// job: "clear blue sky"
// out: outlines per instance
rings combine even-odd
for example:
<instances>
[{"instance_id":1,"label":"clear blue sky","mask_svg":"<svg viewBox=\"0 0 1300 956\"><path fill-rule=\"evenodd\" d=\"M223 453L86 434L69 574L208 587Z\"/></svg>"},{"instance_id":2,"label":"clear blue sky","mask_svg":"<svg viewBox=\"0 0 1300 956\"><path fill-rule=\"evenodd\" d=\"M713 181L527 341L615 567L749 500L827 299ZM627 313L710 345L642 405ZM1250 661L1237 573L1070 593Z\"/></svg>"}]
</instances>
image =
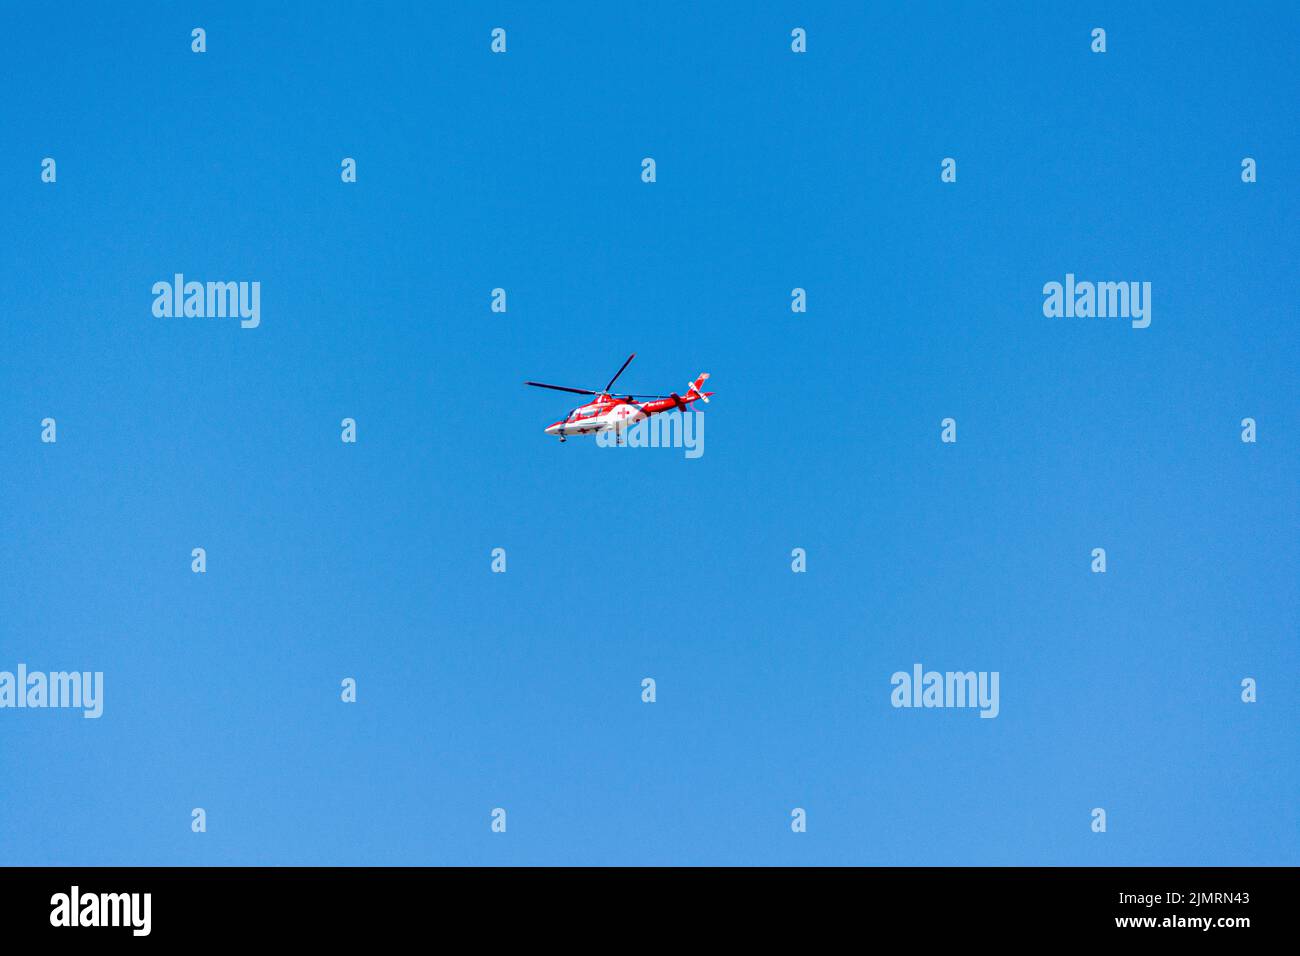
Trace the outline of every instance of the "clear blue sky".
<instances>
[{"instance_id":1,"label":"clear blue sky","mask_svg":"<svg viewBox=\"0 0 1300 956\"><path fill-rule=\"evenodd\" d=\"M0 34L8 82L0 163L6 243L0 358L0 668L104 670L105 714L0 710L0 862L20 864L1300 864L1297 441L1295 5L1095 5L1085 13L1022 5L672 4L373 4L345 13L327 4L136 4L11 11ZM704 457L549 440L541 431L573 403L520 382L601 383L635 350L621 386L660 393L712 372ZM1001 672L1001 715L892 709L889 677L913 665ZM194 279L261 281L261 324L153 317L151 285L179 271ZM1041 288L1065 276L1153 283L1153 323L1043 317ZM939 443L940 419L958 420L958 444ZM491 808L508 809L508 833L489 833ZM489 573L491 548L507 548L508 573ZM1088 52L1092 27L1108 30L1108 53ZM495 26L508 29L508 54L488 52ZM1240 182L1242 156L1258 159L1259 182ZM43 417L58 419L58 444L38 440ZM794 26L808 29L808 54L789 52ZM1108 573L1089 573L1092 548L1107 548ZM790 832L790 808L808 810L808 833ZM358 183L340 183L342 157L357 158ZM358 444L338 440L344 416L358 420ZM1258 444L1239 441L1244 416L1258 419ZM1259 681L1259 703L1239 701L1244 676ZM208 833L190 833L191 808L207 809ZM346 676L359 681L358 704L338 701ZM806 315L788 308L794 286L809 290ZM790 572L793 547L808 549L808 573ZM1108 833L1089 830L1093 806L1108 810ZM939 182L945 156L958 159L958 183ZM496 286L510 295L506 316L488 310ZM207 29L207 54L189 52L194 26ZM39 182L44 156L58 160L56 184ZM658 183L640 182L644 156L658 160ZM644 676L658 680L658 703L640 702ZM207 575L189 571L196 546L208 549Z\"/></svg>"}]
</instances>

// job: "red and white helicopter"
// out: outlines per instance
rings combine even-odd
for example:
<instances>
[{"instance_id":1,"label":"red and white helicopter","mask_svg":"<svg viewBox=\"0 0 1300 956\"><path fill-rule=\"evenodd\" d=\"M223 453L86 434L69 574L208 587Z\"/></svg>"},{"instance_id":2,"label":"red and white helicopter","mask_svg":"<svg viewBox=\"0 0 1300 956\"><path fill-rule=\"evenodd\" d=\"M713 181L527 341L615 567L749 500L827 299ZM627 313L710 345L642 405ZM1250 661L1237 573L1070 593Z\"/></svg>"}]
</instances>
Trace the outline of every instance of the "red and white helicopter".
<instances>
[{"instance_id":1,"label":"red and white helicopter","mask_svg":"<svg viewBox=\"0 0 1300 956\"><path fill-rule=\"evenodd\" d=\"M673 392L666 396L630 394L615 395L609 390L635 357L634 352L602 390L580 389L529 381L525 385L585 395L595 396L592 400L572 410L565 418L546 427L545 432L549 435L558 435L561 442L566 441L568 436L615 430L620 440L623 430L653 415L678 409L685 411L693 401L702 401L707 404L713 392L701 392L702 386L709 376L706 372L689 384L685 397Z\"/></svg>"}]
</instances>

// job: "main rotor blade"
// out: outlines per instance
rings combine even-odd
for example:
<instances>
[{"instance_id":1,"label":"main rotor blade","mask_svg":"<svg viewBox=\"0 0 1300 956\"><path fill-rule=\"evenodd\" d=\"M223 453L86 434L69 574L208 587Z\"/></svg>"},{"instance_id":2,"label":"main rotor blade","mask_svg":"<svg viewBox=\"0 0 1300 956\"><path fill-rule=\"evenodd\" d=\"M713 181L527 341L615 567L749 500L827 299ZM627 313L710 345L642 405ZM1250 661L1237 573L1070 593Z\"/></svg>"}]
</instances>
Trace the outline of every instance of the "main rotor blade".
<instances>
[{"instance_id":1,"label":"main rotor blade","mask_svg":"<svg viewBox=\"0 0 1300 956\"><path fill-rule=\"evenodd\" d=\"M544 388L585 395L596 395L597 393L591 390L579 389L529 381L525 381L525 385Z\"/></svg>"},{"instance_id":2,"label":"main rotor blade","mask_svg":"<svg viewBox=\"0 0 1300 956\"><path fill-rule=\"evenodd\" d=\"M635 353L633 352L623 364L622 366L609 382L606 387L605 392L608 392L614 383L619 377L635 357Z\"/></svg>"}]
</instances>

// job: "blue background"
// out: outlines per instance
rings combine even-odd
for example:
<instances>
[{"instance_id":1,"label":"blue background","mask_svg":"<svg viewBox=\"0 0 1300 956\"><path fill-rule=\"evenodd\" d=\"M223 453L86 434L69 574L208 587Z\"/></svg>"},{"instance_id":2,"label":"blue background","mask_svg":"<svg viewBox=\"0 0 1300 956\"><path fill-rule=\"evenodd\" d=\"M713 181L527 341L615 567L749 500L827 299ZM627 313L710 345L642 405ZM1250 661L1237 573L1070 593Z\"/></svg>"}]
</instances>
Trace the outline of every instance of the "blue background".
<instances>
[{"instance_id":1,"label":"blue background","mask_svg":"<svg viewBox=\"0 0 1300 956\"><path fill-rule=\"evenodd\" d=\"M0 167L5 243L0 351L0 668L104 670L105 713L0 710L0 862L21 864L1300 864L1297 538L1295 5L971 5L667 4L89 4L9 11L0 38L7 75ZM704 457L558 443L541 432L573 403L522 380L598 386L635 350L621 388L663 393L711 371ZM891 708L889 675L919 662L934 670L999 670L1002 714ZM261 281L262 323L153 317L151 286L178 271L192 279ZM1153 283L1153 323L1043 317L1043 283L1078 277ZM1259 160L1259 183L1240 182L1242 156ZM508 54L488 52L494 26L508 29ZM1091 548L1107 548L1109 572L1089 573ZM507 548L508 573L489 573L491 548ZM792 27L807 28L809 53L790 53ZM1109 52L1089 52L1092 27L1107 28ZM1239 701L1244 676L1259 680L1259 703ZM44 416L58 419L58 444L39 442ZM1239 441L1244 416L1259 420L1258 444ZM341 157L357 158L358 183L340 182ZM508 314L488 310L495 286L509 290ZM40 183L42 157L57 158L58 183ZM956 446L938 440L945 416L959 421ZM359 703L339 702L345 676L358 679ZM792 548L808 549L808 573L791 574ZM658 183L640 182L642 157L658 160ZM642 677L658 680L658 703L640 702ZM808 289L808 313L790 312L793 287ZM958 159L958 183L939 182L945 156ZM208 53L190 52L192 27L207 29ZM208 833L191 833L191 808L207 809ZM346 416L358 420L358 444L339 442ZM794 806L808 810L808 833L790 832ZM496 806L509 811L507 834L489 832ZM209 571L190 573L190 549L202 546ZM1109 811L1109 832L1090 832L1096 806Z\"/></svg>"}]
</instances>

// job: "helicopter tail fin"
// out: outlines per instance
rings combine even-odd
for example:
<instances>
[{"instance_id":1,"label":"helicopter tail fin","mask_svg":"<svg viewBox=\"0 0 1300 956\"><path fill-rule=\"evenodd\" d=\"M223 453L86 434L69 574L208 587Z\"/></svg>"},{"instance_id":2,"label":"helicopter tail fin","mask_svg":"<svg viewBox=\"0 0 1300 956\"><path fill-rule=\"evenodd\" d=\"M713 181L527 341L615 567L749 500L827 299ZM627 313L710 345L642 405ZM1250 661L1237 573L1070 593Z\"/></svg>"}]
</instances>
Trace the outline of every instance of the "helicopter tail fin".
<instances>
[{"instance_id":1,"label":"helicopter tail fin","mask_svg":"<svg viewBox=\"0 0 1300 956\"><path fill-rule=\"evenodd\" d=\"M693 382L688 387L686 400L698 399L708 404L710 393L705 393L701 390L705 381L710 377L708 373L703 373Z\"/></svg>"}]
</instances>

